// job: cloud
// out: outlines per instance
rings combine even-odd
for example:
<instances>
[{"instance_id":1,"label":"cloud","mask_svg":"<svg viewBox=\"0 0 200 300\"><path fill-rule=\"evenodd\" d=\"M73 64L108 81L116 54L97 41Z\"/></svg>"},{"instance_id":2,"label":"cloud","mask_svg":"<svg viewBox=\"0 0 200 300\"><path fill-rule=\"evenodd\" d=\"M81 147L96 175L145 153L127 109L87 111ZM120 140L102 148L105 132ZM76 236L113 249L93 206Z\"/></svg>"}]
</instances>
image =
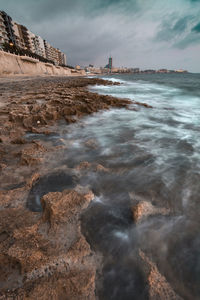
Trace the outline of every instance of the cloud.
<instances>
[{"instance_id":1,"label":"cloud","mask_svg":"<svg viewBox=\"0 0 200 300\"><path fill-rule=\"evenodd\" d=\"M192 31L199 33L200 33L200 21L197 25L192 28Z\"/></svg>"},{"instance_id":2,"label":"cloud","mask_svg":"<svg viewBox=\"0 0 200 300\"><path fill-rule=\"evenodd\" d=\"M183 49L191 45L200 44L200 34L199 36L200 30L200 23L197 24L193 27L192 27L190 32L181 40L180 40L174 45L177 47L181 49Z\"/></svg>"},{"instance_id":3,"label":"cloud","mask_svg":"<svg viewBox=\"0 0 200 300\"><path fill-rule=\"evenodd\" d=\"M174 46L180 49L184 49L192 45L199 44L199 38L197 38L196 34L192 33L189 34L184 38L176 43L175 44Z\"/></svg>"},{"instance_id":4,"label":"cloud","mask_svg":"<svg viewBox=\"0 0 200 300\"><path fill-rule=\"evenodd\" d=\"M177 20L177 17L173 14L163 20L163 22L159 25L160 29L158 31L156 35L155 40L160 41L170 41L174 39L185 31L188 25L188 22L191 17L189 16L182 17L181 19Z\"/></svg>"},{"instance_id":5,"label":"cloud","mask_svg":"<svg viewBox=\"0 0 200 300\"><path fill-rule=\"evenodd\" d=\"M188 21L192 19L192 16L186 16L178 20L175 24L172 29L172 31L179 33L185 31L188 25Z\"/></svg>"},{"instance_id":6,"label":"cloud","mask_svg":"<svg viewBox=\"0 0 200 300\"><path fill-rule=\"evenodd\" d=\"M129 12L136 13L139 9L143 9L140 6L141 0L79 0L27 0L18 0L16 6L16 0L7 1L3 0L4 4L9 10L11 12L15 10L18 14L21 9L21 12L26 12L25 16L27 17L32 21L43 21L50 18L55 19L59 16L59 17L71 15L78 17L82 15L93 18L110 10L112 12Z\"/></svg>"},{"instance_id":7,"label":"cloud","mask_svg":"<svg viewBox=\"0 0 200 300\"><path fill-rule=\"evenodd\" d=\"M155 37L155 41L166 42L167 42L170 47L176 47L180 49L183 49L190 46L194 44L200 44L200 40L198 35L196 33L200 32L200 23L194 26L194 24L197 18L195 15L186 15L180 18L178 18L176 14L173 14L166 17L159 26L160 28L157 32Z\"/></svg>"},{"instance_id":8,"label":"cloud","mask_svg":"<svg viewBox=\"0 0 200 300\"><path fill-rule=\"evenodd\" d=\"M175 60L170 57L177 54L177 48L179 52L178 56L181 60L186 62L190 56L190 51L182 51L193 47L197 47L193 51L193 57L190 61L190 65L192 69L200 68L195 60L198 56L200 39L199 40L198 28L200 12L200 0L169 0L167 1L159 0L58 0L1 0L1 9L5 10L12 18L20 23L25 25L33 32L40 35L54 46L59 48L67 54L69 63L82 65L91 63L99 65L105 65L107 61L107 57L112 54L114 58L114 62L115 66L137 66L143 68L158 68L163 56L165 64L171 68L187 68L187 65L179 66L177 57L177 66ZM174 65L171 65L172 60Z\"/></svg>"}]
</instances>

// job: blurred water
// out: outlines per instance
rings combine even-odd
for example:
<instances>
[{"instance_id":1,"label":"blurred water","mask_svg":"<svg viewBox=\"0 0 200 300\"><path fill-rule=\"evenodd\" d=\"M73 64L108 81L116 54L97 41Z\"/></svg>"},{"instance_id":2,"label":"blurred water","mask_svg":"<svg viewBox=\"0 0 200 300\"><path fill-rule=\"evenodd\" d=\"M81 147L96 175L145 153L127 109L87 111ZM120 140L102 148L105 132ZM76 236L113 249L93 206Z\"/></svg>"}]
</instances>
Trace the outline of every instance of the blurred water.
<instances>
[{"instance_id":1,"label":"blurred water","mask_svg":"<svg viewBox=\"0 0 200 300\"><path fill-rule=\"evenodd\" d=\"M121 82L122 85L89 87L91 91L147 103L154 108L148 108L132 103L130 110L122 109L113 109L95 114L67 127L63 124L59 129L59 135L65 143L67 150L62 153L62 158L55 157L56 164L64 165L73 168L83 161L101 164L110 170L109 172L96 172L92 170L85 170L78 180L81 185L88 185L93 191L96 197L82 218L82 228L91 246L97 251L101 251L104 255L101 284L96 288L100 299L126 300L131 299L148 299L148 287L143 266L138 255L138 250L141 249L147 253L157 265L159 270L167 279L175 291L185 299L199 299L200 291L200 235L199 231L200 209L199 197L200 189L200 75L186 74L152 75L117 75L109 79ZM131 209L132 205L141 201L147 201L159 208L165 208L171 212L166 216L160 215L150 217L138 224L134 224Z\"/></svg>"},{"instance_id":2,"label":"blurred water","mask_svg":"<svg viewBox=\"0 0 200 300\"><path fill-rule=\"evenodd\" d=\"M126 259L128 265L135 261L132 257L133 249L140 248L152 255L160 270L170 282L177 293L185 299L199 299L200 291L200 235L199 230L200 208L199 204L200 186L199 182L200 172L200 75L187 74L183 75L135 75L115 76L112 80L121 82L121 86L100 86L92 87L91 90L97 92L118 97L127 98L152 105L154 109L149 109L138 107L138 111L114 110L102 114L98 120L94 117L89 120L91 136L97 139L105 154L102 158L102 151L99 157L109 168L121 169L120 177L110 182L121 196L117 196L122 202L126 200L125 192L133 192L136 198L149 201L157 206L169 208L171 212L169 217L155 217L135 227L127 225L125 233L122 225L120 231L115 232L116 226L114 226L112 240L111 252L119 246L126 249L125 254L119 255L121 260ZM117 295L111 293L115 288L115 280L119 275L119 271L112 274L114 282L110 282L112 287L109 295L105 298L105 289L103 299L131 299L131 295L135 295L135 299L147 298L147 295L137 294L133 285L126 284L120 287L124 294L120 297L120 290ZM109 204L116 205L116 201L109 195ZM127 263L120 267L122 273L127 267ZM96 240L89 229L89 237L92 236L92 241ZM117 254L115 263L120 259ZM116 237L122 242L116 242ZM112 253L112 259L116 256ZM106 263L111 267L112 263ZM107 278L107 270L104 277ZM105 287L109 283L104 282Z\"/></svg>"}]
</instances>

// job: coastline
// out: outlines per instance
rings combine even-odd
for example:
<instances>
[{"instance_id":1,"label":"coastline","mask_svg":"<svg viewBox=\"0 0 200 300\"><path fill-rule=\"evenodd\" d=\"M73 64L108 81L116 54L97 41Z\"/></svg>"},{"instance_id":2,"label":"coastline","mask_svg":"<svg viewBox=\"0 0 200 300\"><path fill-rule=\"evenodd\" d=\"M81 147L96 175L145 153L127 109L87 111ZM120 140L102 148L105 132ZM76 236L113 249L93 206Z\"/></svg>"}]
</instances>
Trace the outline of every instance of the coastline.
<instances>
[{"instance_id":1,"label":"coastline","mask_svg":"<svg viewBox=\"0 0 200 300\"><path fill-rule=\"evenodd\" d=\"M1 184L0 197L1 201L0 220L0 228L1 249L0 262L2 269L0 280L1 284L0 299L18 298L23 299L60 299L64 296L73 299L95 299L95 282L97 263L101 259L93 253L81 232L79 219L82 212L94 197L92 191L73 183L69 188L48 193L41 198L43 208L41 212L27 209L27 199L42 180L49 184L48 180L52 175L58 180L64 176L64 180L68 180L76 175L77 170L81 170L84 166L80 164L75 171L64 165L61 169L52 169L47 162L51 159L51 153L61 155L64 146L61 141L60 145L53 145L48 141L29 140L25 138L26 134L39 134L50 138L53 133L52 128L61 119L68 124L77 122L80 118L103 109L108 109L112 107L127 108L131 102L126 99L119 99L108 96L104 96L89 92L86 87L90 84L114 84L110 82L95 78L37 77L18 78L14 77L13 80L1 80L0 87L1 98L0 107L1 120L0 145L0 172ZM103 166L97 164L96 171L101 172L105 171Z\"/></svg>"},{"instance_id":2,"label":"coastline","mask_svg":"<svg viewBox=\"0 0 200 300\"><path fill-rule=\"evenodd\" d=\"M0 280L0 299L50 299L93 300L102 296L101 291L106 258L103 251L96 249L88 236L84 221L91 214L98 224L98 218L92 210L86 207L93 205L98 197L98 192L91 190L91 185L84 185L84 180L88 172L92 172L94 177L105 178L112 176L113 169L109 167L103 161L90 161L89 157L84 161L81 151L91 153L99 150L95 139L86 139L82 145L82 149L77 141L70 138L70 132L71 128L83 130L81 119L97 112L114 108L122 108L139 113L137 106L148 109L153 107L148 104L135 101L89 92L88 85L119 85L119 82L113 82L97 78L45 76L33 77L27 77L17 77L0 79L0 129L0 179L1 183L0 196L0 265L1 269ZM140 265L144 278L140 291L153 300L156 298L181 299L157 267L156 263L142 248L135 252L135 263ZM130 222L136 226L146 218L156 215L168 215L169 211L163 207L159 208L144 201L138 203L130 193L132 206L128 208L128 216ZM78 155L75 165L65 160L66 155L70 157L70 143L75 143L80 150L80 159ZM131 273L137 272L137 267L132 266ZM70 141L65 140L65 134L69 135ZM78 122L77 126L72 124Z\"/></svg>"}]
</instances>

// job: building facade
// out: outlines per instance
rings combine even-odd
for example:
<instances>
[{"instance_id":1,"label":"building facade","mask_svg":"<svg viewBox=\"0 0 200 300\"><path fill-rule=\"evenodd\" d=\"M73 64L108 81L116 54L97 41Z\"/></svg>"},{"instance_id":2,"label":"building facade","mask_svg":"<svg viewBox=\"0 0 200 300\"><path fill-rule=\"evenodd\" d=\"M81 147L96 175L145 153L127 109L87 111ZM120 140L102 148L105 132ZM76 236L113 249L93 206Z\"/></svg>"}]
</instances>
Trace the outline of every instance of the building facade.
<instances>
[{"instance_id":1,"label":"building facade","mask_svg":"<svg viewBox=\"0 0 200 300\"><path fill-rule=\"evenodd\" d=\"M109 70L111 71L113 66L112 63L112 57L109 57L109 63L108 61Z\"/></svg>"},{"instance_id":2,"label":"building facade","mask_svg":"<svg viewBox=\"0 0 200 300\"><path fill-rule=\"evenodd\" d=\"M4 19L1 11L0 14L0 46L4 44L6 41L8 44L9 40L9 39L7 34L6 27L4 23Z\"/></svg>"},{"instance_id":3,"label":"building facade","mask_svg":"<svg viewBox=\"0 0 200 300\"><path fill-rule=\"evenodd\" d=\"M44 45L46 58L49 60L52 60L52 55L51 46L45 39L44 41Z\"/></svg>"},{"instance_id":4,"label":"building facade","mask_svg":"<svg viewBox=\"0 0 200 300\"><path fill-rule=\"evenodd\" d=\"M32 48L32 47L30 39L30 35L28 30L24 25L20 25L21 33L22 33L22 37L24 41L24 45L25 47L23 48L30 50L31 52Z\"/></svg>"},{"instance_id":5,"label":"building facade","mask_svg":"<svg viewBox=\"0 0 200 300\"><path fill-rule=\"evenodd\" d=\"M58 49L57 48L58 54L58 61L59 65L66 65L67 63L66 55L63 53Z\"/></svg>"},{"instance_id":6,"label":"building facade","mask_svg":"<svg viewBox=\"0 0 200 300\"><path fill-rule=\"evenodd\" d=\"M45 48L43 39L39 36L38 36L31 32L29 32L30 42L31 46L31 50L32 52L37 54L41 56L42 57L46 58Z\"/></svg>"},{"instance_id":7,"label":"building facade","mask_svg":"<svg viewBox=\"0 0 200 300\"><path fill-rule=\"evenodd\" d=\"M30 31L23 25L19 24L11 20L13 19L3 11L0 11L0 47L5 43L9 43L10 46L15 45L20 48L25 49L42 57L52 61L57 65L66 65L66 55L58 49L50 45L47 41L43 40L40 36L36 35Z\"/></svg>"},{"instance_id":8,"label":"building facade","mask_svg":"<svg viewBox=\"0 0 200 300\"><path fill-rule=\"evenodd\" d=\"M22 28L21 30L21 25L15 22L13 22L13 27L15 36L16 46L17 46L24 49L25 47L25 43L23 37Z\"/></svg>"},{"instance_id":9,"label":"building facade","mask_svg":"<svg viewBox=\"0 0 200 300\"><path fill-rule=\"evenodd\" d=\"M67 59L66 54L65 54L61 52L61 65L67 65Z\"/></svg>"},{"instance_id":10,"label":"building facade","mask_svg":"<svg viewBox=\"0 0 200 300\"><path fill-rule=\"evenodd\" d=\"M9 43L16 44L15 36L13 26L12 18L3 11L0 11L2 19L3 19L4 27L5 25L5 30L7 35L8 41Z\"/></svg>"},{"instance_id":11,"label":"building facade","mask_svg":"<svg viewBox=\"0 0 200 300\"><path fill-rule=\"evenodd\" d=\"M49 44L45 39L44 41L44 46L45 50L46 58L52 61L57 65L66 65L67 62L66 55L59 50L60 49L55 48Z\"/></svg>"}]
</instances>

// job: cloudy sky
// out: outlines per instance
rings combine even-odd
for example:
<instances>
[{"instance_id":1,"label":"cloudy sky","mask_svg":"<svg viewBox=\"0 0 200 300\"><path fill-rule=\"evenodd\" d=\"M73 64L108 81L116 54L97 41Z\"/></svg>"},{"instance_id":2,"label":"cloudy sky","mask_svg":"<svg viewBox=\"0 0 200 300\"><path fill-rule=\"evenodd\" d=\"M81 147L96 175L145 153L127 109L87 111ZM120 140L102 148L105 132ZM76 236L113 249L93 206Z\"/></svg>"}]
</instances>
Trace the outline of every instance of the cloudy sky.
<instances>
[{"instance_id":1,"label":"cloudy sky","mask_svg":"<svg viewBox=\"0 0 200 300\"><path fill-rule=\"evenodd\" d=\"M114 66L122 66L139 67L143 69L151 68L186 69L192 72L200 72L200 0L55 0L0 0L0 9L5 11L16 21L27 26L33 32L40 35L54 46L59 48L68 55L68 64L74 65L77 64L83 65L94 64L98 66L104 66L107 62L107 58L111 54L113 58L113 62Z\"/></svg>"}]
</instances>

